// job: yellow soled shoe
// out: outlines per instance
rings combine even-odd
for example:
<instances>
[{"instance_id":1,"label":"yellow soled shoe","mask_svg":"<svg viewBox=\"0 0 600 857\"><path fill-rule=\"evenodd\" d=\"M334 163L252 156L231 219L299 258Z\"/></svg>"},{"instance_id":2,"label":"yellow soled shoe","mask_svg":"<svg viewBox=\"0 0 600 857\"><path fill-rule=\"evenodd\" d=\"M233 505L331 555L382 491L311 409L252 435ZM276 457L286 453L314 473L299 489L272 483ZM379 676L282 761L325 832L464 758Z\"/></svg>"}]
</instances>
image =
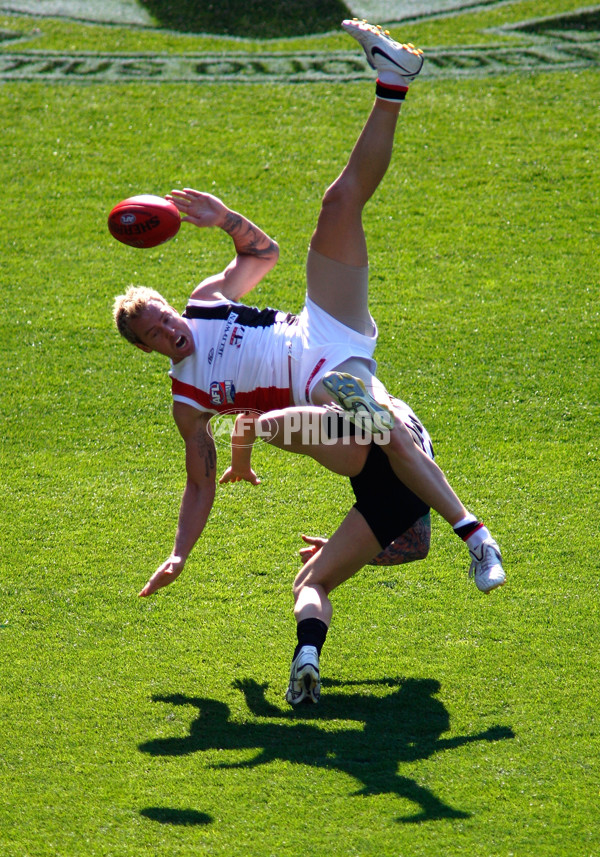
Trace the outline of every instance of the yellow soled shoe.
<instances>
[{"instance_id":1,"label":"yellow soled shoe","mask_svg":"<svg viewBox=\"0 0 600 857\"><path fill-rule=\"evenodd\" d=\"M357 19L347 20L342 21L342 28L360 43L363 48L369 65L379 73L384 72L392 72L402 78L407 85L416 78L422 68L424 60L423 51L409 43L403 44L397 42L382 28Z\"/></svg>"}]
</instances>

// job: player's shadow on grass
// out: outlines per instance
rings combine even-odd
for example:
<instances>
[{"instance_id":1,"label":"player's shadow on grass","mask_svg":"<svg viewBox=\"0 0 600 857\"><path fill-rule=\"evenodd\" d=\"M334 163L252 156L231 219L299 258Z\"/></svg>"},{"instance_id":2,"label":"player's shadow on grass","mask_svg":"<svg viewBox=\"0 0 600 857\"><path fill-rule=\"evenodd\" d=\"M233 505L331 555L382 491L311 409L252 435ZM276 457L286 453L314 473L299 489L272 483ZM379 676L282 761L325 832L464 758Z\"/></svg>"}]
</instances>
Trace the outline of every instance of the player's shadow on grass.
<instances>
[{"instance_id":1,"label":"player's shadow on grass","mask_svg":"<svg viewBox=\"0 0 600 857\"><path fill-rule=\"evenodd\" d=\"M509 727L496 726L478 734L445 738L440 737L450 728L448 709L435 696L441 688L438 681L430 679L383 680L368 683L397 688L385 696L343 692L327 692L319 706L283 710L267 701L264 694L266 688L249 679L235 684L244 694L249 709L256 719L242 723L230 721L230 708L221 701L177 695L152 697L156 702L197 707L199 716L192 722L188 736L156 739L140 745L140 750L155 756L178 756L217 748L235 750L256 749L258 754L248 761L219 765L224 768L250 768L277 760L340 771L356 779L362 786L355 795L395 794L416 804L419 810L416 814L399 818L400 822L417 822L448 818L468 818L469 814L449 805L414 780L397 773L401 763L429 759L433 754L481 741L496 741L515 737ZM326 731L319 725L325 720L354 721L358 724L343 730ZM352 683L339 684L329 681L324 686L349 688Z\"/></svg>"},{"instance_id":2,"label":"player's shadow on grass","mask_svg":"<svg viewBox=\"0 0 600 857\"><path fill-rule=\"evenodd\" d=\"M139 0L161 26L167 29L190 33L205 33L267 39L322 33L338 28L343 18L352 17L343 0L214 0L200 3L196 0Z\"/></svg>"},{"instance_id":3,"label":"player's shadow on grass","mask_svg":"<svg viewBox=\"0 0 600 857\"><path fill-rule=\"evenodd\" d=\"M150 807L140 810L140 814L145 817L163 824L167 824L181 826L193 826L210 824L213 819L207 814L191 809L182 809L162 807Z\"/></svg>"}]
</instances>

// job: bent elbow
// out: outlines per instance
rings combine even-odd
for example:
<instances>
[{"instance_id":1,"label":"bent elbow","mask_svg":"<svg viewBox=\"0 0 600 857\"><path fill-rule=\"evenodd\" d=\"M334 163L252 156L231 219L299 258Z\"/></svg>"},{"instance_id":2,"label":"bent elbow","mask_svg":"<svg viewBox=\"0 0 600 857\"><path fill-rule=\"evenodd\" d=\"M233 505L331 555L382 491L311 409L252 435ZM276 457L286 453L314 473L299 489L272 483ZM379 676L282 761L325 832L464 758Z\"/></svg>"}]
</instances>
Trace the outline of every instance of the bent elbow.
<instances>
[{"instance_id":1,"label":"bent elbow","mask_svg":"<svg viewBox=\"0 0 600 857\"><path fill-rule=\"evenodd\" d=\"M280 253L280 248L277 242L272 239L265 258L268 258L270 268L273 268L277 263L279 259Z\"/></svg>"}]
</instances>

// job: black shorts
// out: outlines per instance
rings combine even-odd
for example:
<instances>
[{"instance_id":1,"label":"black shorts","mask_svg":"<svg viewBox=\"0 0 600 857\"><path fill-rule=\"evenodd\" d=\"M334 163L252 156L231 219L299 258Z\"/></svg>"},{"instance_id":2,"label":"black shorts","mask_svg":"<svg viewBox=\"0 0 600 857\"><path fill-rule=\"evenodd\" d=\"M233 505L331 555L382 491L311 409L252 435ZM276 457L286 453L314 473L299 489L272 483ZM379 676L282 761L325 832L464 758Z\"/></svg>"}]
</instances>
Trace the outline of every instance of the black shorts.
<instances>
[{"instance_id":1,"label":"black shorts","mask_svg":"<svg viewBox=\"0 0 600 857\"><path fill-rule=\"evenodd\" d=\"M362 470L356 477L349 477L356 500L354 507L364 518L383 550L429 512L430 508L396 476L386 455L381 446L371 441L367 458ZM429 435L413 412L403 402L393 399L394 403L404 408L405 412L403 421L417 446L433 460L434 454ZM329 408L329 423L326 429L329 437L343 437L346 432L351 436L356 435L355 427L339 408Z\"/></svg>"},{"instance_id":2,"label":"black shorts","mask_svg":"<svg viewBox=\"0 0 600 857\"><path fill-rule=\"evenodd\" d=\"M369 449L369 453L362 471L355 477L351 477L350 481L356 498L355 509L361 513L383 550L430 511L430 507L418 497L396 476L385 453L380 446L372 442Z\"/></svg>"}]
</instances>

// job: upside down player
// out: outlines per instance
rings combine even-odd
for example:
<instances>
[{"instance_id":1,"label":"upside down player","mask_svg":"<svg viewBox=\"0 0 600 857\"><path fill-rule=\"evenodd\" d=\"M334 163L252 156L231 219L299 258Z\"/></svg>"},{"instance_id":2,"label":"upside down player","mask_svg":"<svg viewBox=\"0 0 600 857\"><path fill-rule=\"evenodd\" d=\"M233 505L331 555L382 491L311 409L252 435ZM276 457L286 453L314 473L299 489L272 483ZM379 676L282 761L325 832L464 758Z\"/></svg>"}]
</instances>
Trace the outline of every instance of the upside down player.
<instances>
[{"instance_id":1,"label":"upside down player","mask_svg":"<svg viewBox=\"0 0 600 857\"><path fill-rule=\"evenodd\" d=\"M379 185L389 165L399 111L411 81L418 75L423 63L422 53L412 46L395 43L380 29L359 21L344 21L342 27L362 45L369 62L378 72L375 102L345 167L325 193L307 259L307 294L305 307L299 317L272 310L259 311L238 303L278 261L278 246L264 231L211 195L188 189L168 195L183 215L182 220L200 227L218 226L232 237L236 256L223 272L207 278L193 291L184 315L179 315L157 291L134 287L115 300L114 319L121 334L144 352L155 351L170 358L175 421L184 441L187 476L173 549L140 592L145 597L177 579L208 518L214 501L216 481L216 454L208 423L213 414L252 409L263 412L290 406L340 404L345 407L373 410L393 423L386 391L373 373L377 330L368 309L368 259L361 211ZM476 567L475 578L478 588L487 591L505 583L499 549L485 527L467 511L434 461L415 445L407 429L398 421L389 444L382 448L397 476L424 504L436 510L466 542ZM329 383L324 375L334 371L344 373Z\"/></svg>"}]
</instances>

